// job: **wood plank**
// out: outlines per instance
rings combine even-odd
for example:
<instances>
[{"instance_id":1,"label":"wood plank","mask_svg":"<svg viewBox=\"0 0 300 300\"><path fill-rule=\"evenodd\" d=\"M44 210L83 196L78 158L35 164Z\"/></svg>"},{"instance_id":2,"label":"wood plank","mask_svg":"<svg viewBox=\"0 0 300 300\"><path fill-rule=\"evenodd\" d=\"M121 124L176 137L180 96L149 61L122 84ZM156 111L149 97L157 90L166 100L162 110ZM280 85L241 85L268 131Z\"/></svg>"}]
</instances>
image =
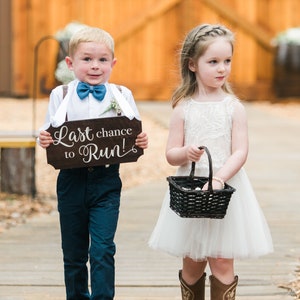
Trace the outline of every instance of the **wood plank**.
<instances>
[{"instance_id":1,"label":"wood plank","mask_svg":"<svg viewBox=\"0 0 300 300\"><path fill-rule=\"evenodd\" d=\"M30 50L30 42L28 26L29 24L28 19L29 13L28 15L27 0L15 0L11 1L12 9L12 22L13 29L12 50L12 90L12 94L16 96L28 96L29 94L28 84L31 80L32 76L31 75L32 65L30 64L32 57Z\"/></svg>"},{"instance_id":2,"label":"wood plank","mask_svg":"<svg viewBox=\"0 0 300 300\"><path fill-rule=\"evenodd\" d=\"M218 0L203 0L204 3L213 8L216 12L220 14L227 19L233 24L237 25L247 32L249 34L263 47L272 52L274 49L270 42L272 38L272 36L262 28L254 23L250 22L246 19L239 15L233 10L227 6L226 6Z\"/></svg>"},{"instance_id":3,"label":"wood plank","mask_svg":"<svg viewBox=\"0 0 300 300\"><path fill-rule=\"evenodd\" d=\"M120 43L120 42L133 34L138 30L142 28L151 21L156 18L163 14L170 9L181 2L183 0L160 0L162 1L155 2L155 4L152 3L150 6L145 8L143 12L138 14L137 16L123 25L120 29L115 32L114 38L116 43Z\"/></svg>"},{"instance_id":4,"label":"wood plank","mask_svg":"<svg viewBox=\"0 0 300 300\"><path fill-rule=\"evenodd\" d=\"M0 137L0 148L34 148L36 145L36 139L34 138L6 138Z\"/></svg>"}]
</instances>

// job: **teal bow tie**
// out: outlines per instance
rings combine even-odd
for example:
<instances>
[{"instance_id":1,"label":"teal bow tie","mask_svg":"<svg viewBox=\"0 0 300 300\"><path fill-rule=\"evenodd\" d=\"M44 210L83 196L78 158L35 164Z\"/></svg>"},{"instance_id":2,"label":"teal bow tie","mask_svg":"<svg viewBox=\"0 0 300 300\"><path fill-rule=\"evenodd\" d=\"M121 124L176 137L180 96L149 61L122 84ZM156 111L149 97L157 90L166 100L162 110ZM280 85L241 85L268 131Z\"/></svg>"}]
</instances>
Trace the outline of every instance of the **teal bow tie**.
<instances>
[{"instance_id":1,"label":"teal bow tie","mask_svg":"<svg viewBox=\"0 0 300 300\"><path fill-rule=\"evenodd\" d=\"M77 93L80 99L82 99L86 98L89 94L90 93L92 93L95 99L101 101L103 100L106 93L106 89L105 85L98 85L92 86L88 84L80 81L77 87Z\"/></svg>"}]
</instances>

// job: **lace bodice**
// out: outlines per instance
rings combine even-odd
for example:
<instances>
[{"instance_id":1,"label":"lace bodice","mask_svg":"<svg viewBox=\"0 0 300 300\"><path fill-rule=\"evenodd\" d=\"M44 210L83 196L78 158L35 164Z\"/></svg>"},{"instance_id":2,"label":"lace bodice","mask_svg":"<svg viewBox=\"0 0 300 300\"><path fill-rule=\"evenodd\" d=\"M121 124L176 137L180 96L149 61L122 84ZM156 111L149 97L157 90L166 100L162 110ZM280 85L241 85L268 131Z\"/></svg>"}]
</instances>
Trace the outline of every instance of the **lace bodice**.
<instances>
[{"instance_id":1,"label":"lace bodice","mask_svg":"<svg viewBox=\"0 0 300 300\"><path fill-rule=\"evenodd\" d=\"M187 100L184 107L185 137L184 145L193 144L201 146L206 146L210 152L212 157L214 171L215 170L219 169L225 162L231 153L231 140L232 120L232 116L234 108L234 103L239 100L231 96L227 96L223 101L215 102L198 102L191 99ZM208 163L206 155L203 155L200 161L196 165L196 173L200 173L202 175L207 175ZM178 172L182 174L188 174L190 169L190 164L179 168Z\"/></svg>"}]
</instances>

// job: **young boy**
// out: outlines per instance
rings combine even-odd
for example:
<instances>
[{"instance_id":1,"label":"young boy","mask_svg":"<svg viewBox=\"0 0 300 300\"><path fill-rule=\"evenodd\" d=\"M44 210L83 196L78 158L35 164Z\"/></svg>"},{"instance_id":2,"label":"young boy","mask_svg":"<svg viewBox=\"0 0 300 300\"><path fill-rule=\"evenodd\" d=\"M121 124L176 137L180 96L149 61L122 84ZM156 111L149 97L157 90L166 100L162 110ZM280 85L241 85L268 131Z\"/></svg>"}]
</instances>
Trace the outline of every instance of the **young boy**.
<instances>
[{"instance_id":1,"label":"young boy","mask_svg":"<svg viewBox=\"0 0 300 300\"><path fill-rule=\"evenodd\" d=\"M87 168L64 169L60 170L57 181L57 193L61 232L65 281L67 300L91 299L96 300L110 300L114 298L115 274L114 259L115 249L114 238L117 226L119 211L121 188L122 184L119 175L119 164ZM74 34L70 41L69 48L69 54L66 58L67 67L73 71L76 79L68 84L67 96L64 97L63 86L58 86L51 92L45 127L49 124L66 120L70 121L103 117L112 117L117 115L117 111L113 109L107 110L111 105L113 97L112 87L108 83L112 69L116 63L114 56L114 41L108 33L98 28L86 27ZM140 118L131 92L126 87L121 86L122 93L138 119ZM50 133L43 129L39 133L39 144L46 149L53 141ZM142 132L137 136L136 145L144 150L148 147L148 138L146 133ZM88 258L90 259L91 293L88 288L88 273L87 266Z\"/></svg>"}]
</instances>

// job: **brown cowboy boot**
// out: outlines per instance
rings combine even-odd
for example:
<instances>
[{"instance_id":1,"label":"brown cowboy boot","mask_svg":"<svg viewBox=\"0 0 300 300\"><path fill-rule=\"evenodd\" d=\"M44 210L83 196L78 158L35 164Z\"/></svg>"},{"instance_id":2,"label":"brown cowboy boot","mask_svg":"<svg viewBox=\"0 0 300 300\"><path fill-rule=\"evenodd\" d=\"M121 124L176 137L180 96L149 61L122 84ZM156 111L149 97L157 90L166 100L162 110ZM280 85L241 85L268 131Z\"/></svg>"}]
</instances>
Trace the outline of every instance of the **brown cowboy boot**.
<instances>
[{"instance_id":1,"label":"brown cowboy boot","mask_svg":"<svg viewBox=\"0 0 300 300\"><path fill-rule=\"evenodd\" d=\"M224 284L218 280L215 276L211 275L210 278L211 288L210 286L211 296L211 300L235 300L236 289L238 282L238 276L235 276L235 277L234 281L230 284L228 285Z\"/></svg>"},{"instance_id":2,"label":"brown cowboy boot","mask_svg":"<svg viewBox=\"0 0 300 300\"><path fill-rule=\"evenodd\" d=\"M206 273L203 273L203 274L199 280L194 284L193 285L189 285L183 280L182 276L182 272L180 269L179 274L179 278L181 285L181 290L182 300L205 300L205 283Z\"/></svg>"}]
</instances>

